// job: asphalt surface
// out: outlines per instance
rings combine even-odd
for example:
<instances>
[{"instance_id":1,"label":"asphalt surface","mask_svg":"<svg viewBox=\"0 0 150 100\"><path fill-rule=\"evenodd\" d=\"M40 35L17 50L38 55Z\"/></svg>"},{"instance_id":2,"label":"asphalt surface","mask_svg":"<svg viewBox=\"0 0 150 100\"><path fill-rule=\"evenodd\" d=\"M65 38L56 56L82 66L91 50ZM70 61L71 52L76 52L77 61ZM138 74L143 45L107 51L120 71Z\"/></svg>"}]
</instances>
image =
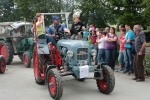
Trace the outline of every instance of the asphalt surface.
<instances>
[{"instance_id":1,"label":"asphalt surface","mask_svg":"<svg viewBox=\"0 0 150 100\"><path fill-rule=\"evenodd\" d=\"M116 82L114 90L111 94L107 95L100 93L96 85L96 81L91 79L92 80L85 80L85 82L80 82L76 80L66 81L63 84L63 95L61 99L59 100L150 100L150 78L146 76L146 81L144 82L137 82L133 80L130 79L134 77L135 76L126 74L115 72L114 71ZM50 96L48 91L47 84L43 85L38 85L36 84L34 79L33 68L25 68L24 66L17 56L15 56L13 61L11 65L8 65L5 73L4 74L0 74L0 100L53 100ZM63 77L63 80L68 80L74 78L71 76L66 76L68 77ZM88 74L92 77L93 73Z\"/></svg>"}]
</instances>

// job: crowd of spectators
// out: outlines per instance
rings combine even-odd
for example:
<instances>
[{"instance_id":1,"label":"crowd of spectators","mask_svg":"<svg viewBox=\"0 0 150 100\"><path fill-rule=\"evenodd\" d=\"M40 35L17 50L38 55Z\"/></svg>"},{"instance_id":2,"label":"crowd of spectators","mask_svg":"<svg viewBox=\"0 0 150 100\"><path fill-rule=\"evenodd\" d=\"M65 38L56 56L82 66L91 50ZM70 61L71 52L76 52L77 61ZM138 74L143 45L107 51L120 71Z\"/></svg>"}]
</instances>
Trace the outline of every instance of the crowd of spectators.
<instances>
[{"instance_id":1,"label":"crowd of spectators","mask_svg":"<svg viewBox=\"0 0 150 100\"><path fill-rule=\"evenodd\" d=\"M133 74L136 76L132 79L134 80L138 81L136 82L145 81L144 73L144 69L143 62L145 56L145 52L146 42L145 35L142 30L142 26L140 25L134 25L133 30L129 23L124 25L123 24L119 25L119 34L116 34L116 29L113 27L107 27L104 29L95 28L94 24L90 25L88 36L87 37L87 32L83 33L83 37L87 38L87 40L92 49L94 49L97 51L97 55L95 58L95 61L94 59L93 56L91 60L94 60L95 64L96 65L99 63L106 62L109 67L111 67L111 69L117 72L127 73L129 74ZM115 67L116 61L116 57L117 59L118 58L119 68L117 68ZM119 53L118 57L117 58L117 53L118 55ZM116 49L118 48L119 50ZM134 53L133 51L134 49ZM116 52L118 51L118 53Z\"/></svg>"}]
</instances>

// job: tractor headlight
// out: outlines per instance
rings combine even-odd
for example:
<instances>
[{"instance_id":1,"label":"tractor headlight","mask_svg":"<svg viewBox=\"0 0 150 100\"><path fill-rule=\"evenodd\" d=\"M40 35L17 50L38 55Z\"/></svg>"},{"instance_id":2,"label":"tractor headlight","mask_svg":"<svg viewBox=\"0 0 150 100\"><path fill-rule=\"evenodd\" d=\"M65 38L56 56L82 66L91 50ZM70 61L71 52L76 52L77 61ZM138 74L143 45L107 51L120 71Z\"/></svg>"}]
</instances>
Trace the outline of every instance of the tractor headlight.
<instances>
[{"instance_id":1,"label":"tractor headlight","mask_svg":"<svg viewBox=\"0 0 150 100\"><path fill-rule=\"evenodd\" d=\"M68 57L73 57L73 52L72 51L68 51L67 54Z\"/></svg>"},{"instance_id":2,"label":"tractor headlight","mask_svg":"<svg viewBox=\"0 0 150 100\"><path fill-rule=\"evenodd\" d=\"M97 52L94 48L92 51L91 49L91 52L92 56L96 56Z\"/></svg>"}]
</instances>

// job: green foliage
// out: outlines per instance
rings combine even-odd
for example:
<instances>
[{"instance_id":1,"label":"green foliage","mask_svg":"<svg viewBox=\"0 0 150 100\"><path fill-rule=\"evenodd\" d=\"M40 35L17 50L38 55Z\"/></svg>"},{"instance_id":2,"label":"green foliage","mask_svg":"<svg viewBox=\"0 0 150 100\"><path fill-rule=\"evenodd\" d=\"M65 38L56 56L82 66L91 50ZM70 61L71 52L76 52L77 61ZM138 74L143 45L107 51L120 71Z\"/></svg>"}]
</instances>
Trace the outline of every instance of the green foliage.
<instances>
[{"instance_id":1,"label":"green foliage","mask_svg":"<svg viewBox=\"0 0 150 100\"><path fill-rule=\"evenodd\" d=\"M102 27L100 28L108 26L107 23L107 18L106 11L103 6L100 2L100 0L82 0L80 3L79 9L83 10L82 11L81 16L80 14L80 18L84 23L89 24L93 24L97 27Z\"/></svg>"},{"instance_id":2,"label":"green foliage","mask_svg":"<svg viewBox=\"0 0 150 100\"><path fill-rule=\"evenodd\" d=\"M121 24L130 23L132 26L136 24L141 24L142 26L144 22L145 25L146 21L142 13L144 8L145 8L145 6L141 4L143 3L142 0L122 0L124 1L120 0L121 1L115 0L105 0L109 2L108 8L110 9L111 13L114 13L115 15L114 19L116 23L117 24Z\"/></svg>"},{"instance_id":3,"label":"green foliage","mask_svg":"<svg viewBox=\"0 0 150 100\"><path fill-rule=\"evenodd\" d=\"M150 25L149 23L150 19L150 4L149 0L0 0L0 14L1 12L0 20L1 22L6 21L15 21L24 20L25 17L27 21L32 21L36 13L49 13L68 12L66 11L71 12L71 17L70 15L69 21L72 21L72 16L74 9L79 9L82 11L80 16L80 20L84 22L86 24L94 24L96 27L103 28L109 25L110 24L122 24L129 23L132 25L136 24L140 24L144 27L148 25ZM45 16L46 21L47 23L46 24L48 25L53 22L51 22L51 17L49 16Z\"/></svg>"},{"instance_id":4,"label":"green foliage","mask_svg":"<svg viewBox=\"0 0 150 100\"><path fill-rule=\"evenodd\" d=\"M146 7L145 8L143 11L144 19L146 19L147 23L148 22L150 21L150 0L143 0L143 1L142 5ZM149 23L146 24L149 25L150 25Z\"/></svg>"},{"instance_id":5,"label":"green foliage","mask_svg":"<svg viewBox=\"0 0 150 100\"><path fill-rule=\"evenodd\" d=\"M14 13L11 13L16 11L13 0L0 0L0 14L1 12L0 18L0 22L13 21L19 19L19 17L18 16L14 16Z\"/></svg>"},{"instance_id":6,"label":"green foliage","mask_svg":"<svg viewBox=\"0 0 150 100\"><path fill-rule=\"evenodd\" d=\"M149 75L150 73L150 55L146 55L144 60L143 63L146 70Z\"/></svg>"}]
</instances>

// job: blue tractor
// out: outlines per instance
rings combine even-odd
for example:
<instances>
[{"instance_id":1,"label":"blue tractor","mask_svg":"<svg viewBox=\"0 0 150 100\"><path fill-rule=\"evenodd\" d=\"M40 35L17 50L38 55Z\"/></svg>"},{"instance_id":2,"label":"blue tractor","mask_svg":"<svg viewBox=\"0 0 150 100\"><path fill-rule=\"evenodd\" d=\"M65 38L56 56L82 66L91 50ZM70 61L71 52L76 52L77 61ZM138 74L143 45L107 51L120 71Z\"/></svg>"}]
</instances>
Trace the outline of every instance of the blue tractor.
<instances>
[{"instance_id":1,"label":"blue tractor","mask_svg":"<svg viewBox=\"0 0 150 100\"><path fill-rule=\"evenodd\" d=\"M102 63L97 66L92 65L91 62L91 55L95 56L96 55L96 51L91 49L87 41L79 40L72 40L68 39L68 35L60 33L57 34L61 35L61 39L57 42L57 48L55 47L51 44L47 44L45 39L37 39L36 31L34 31L35 43L33 58L33 61L34 75L36 83L41 85L45 83L45 82L48 83L48 87L49 91L51 97L56 100L61 98L63 93L63 88L62 79L64 76L71 75L77 80L80 81L84 81L87 79L95 79L98 89L101 93L108 94L112 92L114 88L115 84L115 77L110 67L105 64L107 63ZM89 72L93 72L93 77L89 77Z\"/></svg>"}]
</instances>

